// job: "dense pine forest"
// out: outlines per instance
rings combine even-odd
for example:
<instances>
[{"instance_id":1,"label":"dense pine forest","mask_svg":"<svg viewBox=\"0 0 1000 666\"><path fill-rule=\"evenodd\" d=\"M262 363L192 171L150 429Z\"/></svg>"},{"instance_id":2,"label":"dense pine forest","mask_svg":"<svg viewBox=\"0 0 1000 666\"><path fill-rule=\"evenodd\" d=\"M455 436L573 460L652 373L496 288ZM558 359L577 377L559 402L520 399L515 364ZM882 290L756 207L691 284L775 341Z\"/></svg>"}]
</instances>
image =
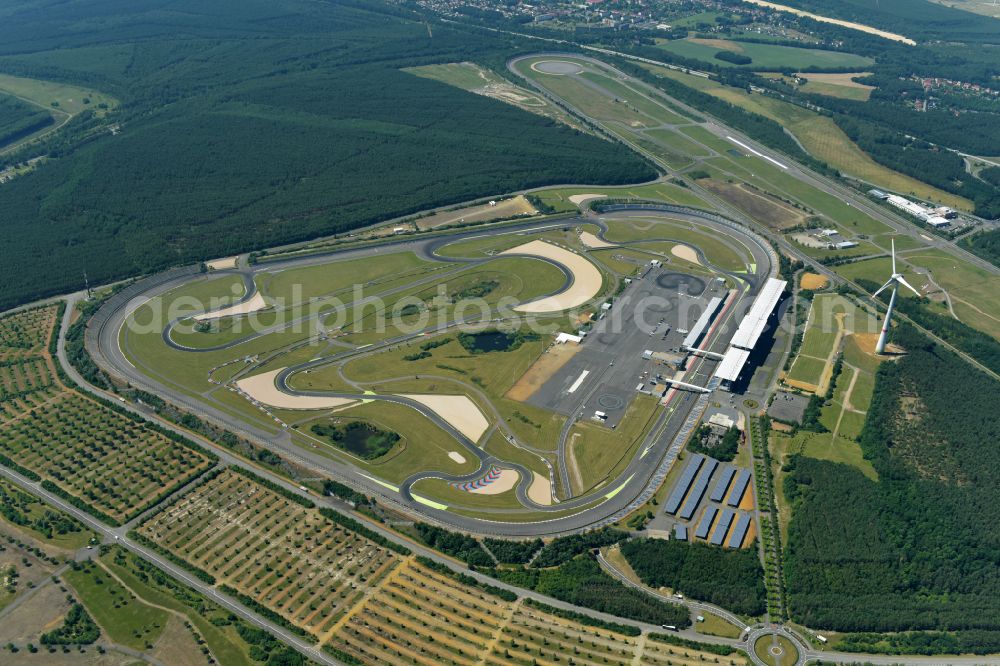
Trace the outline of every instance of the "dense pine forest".
<instances>
[{"instance_id":1,"label":"dense pine forest","mask_svg":"<svg viewBox=\"0 0 1000 666\"><path fill-rule=\"evenodd\" d=\"M895 341L908 351L899 361L882 363L877 376L875 391L860 440L864 454L879 474L875 483L850 466L803 457L792 458L784 490L793 507L786 558L787 584L793 618L811 627L849 631L956 630L965 650L1000 651L1000 505L996 501L996 489L1000 483L1000 420L1000 400L997 383L905 325L895 330ZM916 634L913 641L927 641L927 635Z\"/></svg>"},{"instance_id":2,"label":"dense pine forest","mask_svg":"<svg viewBox=\"0 0 1000 666\"><path fill-rule=\"evenodd\" d=\"M501 57L522 47L518 42L415 19L415 14L378 3L236 0L171 2L103 0L79 4L42 0L9 7L0 23L0 73L93 86L122 100L122 107L104 119L82 116L52 137L44 149L54 157L36 171L5 184L0 199L0 244L6 251L0 274L0 307L81 286L84 270L93 281L105 281L186 262L332 233L438 205L545 184L564 182L622 183L649 180L657 173L624 146L580 133L514 107L400 71L403 66ZM8 161L35 156L15 154Z\"/></svg>"},{"instance_id":3,"label":"dense pine forest","mask_svg":"<svg viewBox=\"0 0 1000 666\"><path fill-rule=\"evenodd\" d=\"M643 582L654 588L665 587L680 591L689 596L712 603L742 615L755 616L763 614L766 608L764 574L756 548L732 550L697 542L687 543L674 540L638 539L622 543L621 551L633 569Z\"/></svg>"}]
</instances>

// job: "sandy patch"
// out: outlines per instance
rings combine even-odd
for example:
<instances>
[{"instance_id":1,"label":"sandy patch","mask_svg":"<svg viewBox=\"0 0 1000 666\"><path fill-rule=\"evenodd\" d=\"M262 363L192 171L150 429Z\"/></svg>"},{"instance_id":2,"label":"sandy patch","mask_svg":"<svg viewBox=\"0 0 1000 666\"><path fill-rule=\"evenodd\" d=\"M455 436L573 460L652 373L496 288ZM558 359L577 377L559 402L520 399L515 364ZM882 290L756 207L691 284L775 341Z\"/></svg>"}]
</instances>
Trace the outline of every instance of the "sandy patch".
<instances>
[{"instance_id":1,"label":"sandy patch","mask_svg":"<svg viewBox=\"0 0 1000 666\"><path fill-rule=\"evenodd\" d=\"M607 195L594 193L584 193L582 194L571 195L567 198L570 202L579 207L586 202L592 200L602 198L607 198Z\"/></svg>"},{"instance_id":2,"label":"sandy patch","mask_svg":"<svg viewBox=\"0 0 1000 666\"><path fill-rule=\"evenodd\" d=\"M915 41L898 34L885 31L865 25L838 19L826 17L790 7L761 0L743 0L752 4L811 18L818 21L837 25L857 30L882 37L890 40L905 43L909 45L916 45Z\"/></svg>"},{"instance_id":3,"label":"sandy patch","mask_svg":"<svg viewBox=\"0 0 1000 666\"><path fill-rule=\"evenodd\" d=\"M491 206L489 203L446 211L442 211L416 220L416 227L420 230L431 229L451 224L458 224L476 222L486 222L503 218L509 218L517 216L532 216L538 213L534 206L522 195L508 199L496 201L496 205Z\"/></svg>"},{"instance_id":4,"label":"sandy patch","mask_svg":"<svg viewBox=\"0 0 1000 666\"><path fill-rule=\"evenodd\" d=\"M602 275L595 265L585 258L568 250L541 240L535 240L504 251L500 254L521 254L541 257L563 265L567 268L573 277L573 281L569 288L558 294L515 307L515 311L530 313L542 313L555 312L576 307L585 303L595 296L600 291L602 283Z\"/></svg>"},{"instance_id":5,"label":"sandy patch","mask_svg":"<svg viewBox=\"0 0 1000 666\"><path fill-rule=\"evenodd\" d=\"M795 388L811 393L816 393L818 388L815 384L807 382L785 378L783 380L784 384L790 387Z\"/></svg>"},{"instance_id":6,"label":"sandy patch","mask_svg":"<svg viewBox=\"0 0 1000 666\"><path fill-rule=\"evenodd\" d=\"M747 485L747 487L742 498L738 505L738 508L745 511L750 511L755 508L755 504L753 494L753 483Z\"/></svg>"},{"instance_id":7,"label":"sandy patch","mask_svg":"<svg viewBox=\"0 0 1000 666\"><path fill-rule=\"evenodd\" d=\"M230 316L247 314L261 310L268 306L260 292L257 292L251 299L235 305L216 311L200 314L193 317L196 321L221 318Z\"/></svg>"},{"instance_id":8,"label":"sandy patch","mask_svg":"<svg viewBox=\"0 0 1000 666\"><path fill-rule=\"evenodd\" d=\"M448 457L455 462L459 464L464 464L466 461L465 457L459 453L455 451L448 452Z\"/></svg>"},{"instance_id":9,"label":"sandy patch","mask_svg":"<svg viewBox=\"0 0 1000 666\"><path fill-rule=\"evenodd\" d=\"M870 76L872 72L834 73L822 73L800 72L795 75L812 82L823 83L844 87L855 88L869 90L874 90L876 87L856 82L852 79L856 77L859 78Z\"/></svg>"},{"instance_id":10,"label":"sandy patch","mask_svg":"<svg viewBox=\"0 0 1000 666\"><path fill-rule=\"evenodd\" d=\"M607 242L599 238L595 235L589 232L581 232L580 239L585 247L595 249L617 247L617 244Z\"/></svg>"},{"instance_id":11,"label":"sandy patch","mask_svg":"<svg viewBox=\"0 0 1000 666\"><path fill-rule=\"evenodd\" d=\"M405 394L401 396L415 401L429 408L462 434L473 442L477 442L489 427L489 423L478 407L471 399L464 395Z\"/></svg>"},{"instance_id":12,"label":"sandy patch","mask_svg":"<svg viewBox=\"0 0 1000 666\"><path fill-rule=\"evenodd\" d=\"M527 494L530 500L539 505L548 506L552 504L551 491L551 485L548 479L533 471L533 480L527 491Z\"/></svg>"},{"instance_id":13,"label":"sandy patch","mask_svg":"<svg viewBox=\"0 0 1000 666\"><path fill-rule=\"evenodd\" d=\"M721 39L699 38L691 38L686 41L709 46L719 49L735 53L741 53L745 50L739 44L728 40Z\"/></svg>"},{"instance_id":14,"label":"sandy patch","mask_svg":"<svg viewBox=\"0 0 1000 666\"><path fill-rule=\"evenodd\" d=\"M783 423L778 421L772 420L771 423L771 429L777 431L777 432L790 433L794 431L794 427L788 424Z\"/></svg>"},{"instance_id":15,"label":"sandy patch","mask_svg":"<svg viewBox=\"0 0 1000 666\"><path fill-rule=\"evenodd\" d=\"M828 284L828 279L823 275L807 272L802 275L801 284L801 288L809 290L813 290L825 288Z\"/></svg>"},{"instance_id":16,"label":"sandy patch","mask_svg":"<svg viewBox=\"0 0 1000 666\"><path fill-rule=\"evenodd\" d=\"M673 246L671 249L671 254L678 258L699 265L701 265L695 250L688 246L679 244Z\"/></svg>"},{"instance_id":17,"label":"sandy patch","mask_svg":"<svg viewBox=\"0 0 1000 666\"><path fill-rule=\"evenodd\" d=\"M255 401L277 408L286 409L326 409L343 406L355 402L349 399L333 397L305 396L298 396L285 393L279 390L275 383L275 378L285 368L280 369L238 380L236 384L241 391Z\"/></svg>"},{"instance_id":18,"label":"sandy patch","mask_svg":"<svg viewBox=\"0 0 1000 666\"><path fill-rule=\"evenodd\" d=\"M218 270L233 269L237 267L237 263L238 257L235 256L231 257L217 259L206 263L206 267L212 270Z\"/></svg>"},{"instance_id":19,"label":"sandy patch","mask_svg":"<svg viewBox=\"0 0 1000 666\"><path fill-rule=\"evenodd\" d=\"M485 495L497 495L510 490L516 486L520 477L516 471L507 469L501 469L496 479L490 483L478 488L467 490L471 493Z\"/></svg>"},{"instance_id":20,"label":"sandy patch","mask_svg":"<svg viewBox=\"0 0 1000 666\"><path fill-rule=\"evenodd\" d=\"M27 642L34 642L37 646L41 634L52 630L60 626L69 606L66 600L66 594L60 591L59 586L52 584L48 584L15 609L4 616L0 626L0 639L2 643L13 642L22 646ZM19 593L22 594L27 590L19 589Z\"/></svg>"},{"instance_id":21,"label":"sandy patch","mask_svg":"<svg viewBox=\"0 0 1000 666\"><path fill-rule=\"evenodd\" d=\"M537 390L575 355L582 347L578 344L565 343L550 346L527 370L508 391L504 397L514 400L523 402L528 400Z\"/></svg>"}]
</instances>

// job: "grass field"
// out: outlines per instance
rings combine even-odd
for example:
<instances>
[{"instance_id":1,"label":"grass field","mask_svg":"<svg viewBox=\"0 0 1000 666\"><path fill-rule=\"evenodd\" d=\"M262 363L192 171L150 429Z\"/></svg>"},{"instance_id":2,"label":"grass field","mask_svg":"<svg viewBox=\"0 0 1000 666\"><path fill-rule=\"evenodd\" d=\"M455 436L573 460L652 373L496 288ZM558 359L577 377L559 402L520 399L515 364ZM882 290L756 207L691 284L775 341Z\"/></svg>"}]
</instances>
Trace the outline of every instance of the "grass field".
<instances>
[{"instance_id":1,"label":"grass field","mask_svg":"<svg viewBox=\"0 0 1000 666\"><path fill-rule=\"evenodd\" d=\"M344 374L353 381L365 383L407 375L437 375L452 378L461 382L474 384L494 397L501 397L527 369L550 343L551 339L547 336L525 341L515 350L471 354L459 343L454 332L434 337L420 337L393 350L367 356L347 363L344 367ZM445 344L428 350L429 357L411 361L404 358L418 353L423 345L440 343L446 340Z\"/></svg>"},{"instance_id":2,"label":"grass field","mask_svg":"<svg viewBox=\"0 0 1000 666\"><path fill-rule=\"evenodd\" d=\"M794 78L790 78L778 73L760 72L764 77L782 81L790 85L798 85L799 91L858 101L867 101L875 87L855 82L851 79L870 75L870 72L837 73L808 73L799 72L795 75L800 81L804 79L805 83L797 84Z\"/></svg>"},{"instance_id":3,"label":"grass field","mask_svg":"<svg viewBox=\"0 0 1000 666\"><path fill-rule=\"evenodd\" d=\"M421 260L413 252L390 252L374 260L370 258L342 261L334 261L313 266L289 269L271 274L265 273L257 277L258 287L266 297L291 304L351 289L355 285L364 285L386 279L395 280L404 277L412 278L423 274L435 266L432 262Z\"/></svg>"},{"instance_id":4,"label":"grass field","mask_svg":"<svg viewBox=\"0 0 1000 666\"><path fill-rule=\"evenodd\" d=\"M572 427L567 442L571 449L571 456L577 464L570 464L570 478L573 485L573 495L580 495L614 479L616 474L632 459L658 413L659 401L651 396L637 395L629 405L619 427L615 430L587 421L580 421Z\"/></svg>"},{"instance_id":5,"label":"grass field","mask_svg":"<svg viewBox=\"0 0 1000 666\"><path fill-rule=\"evenodd\" d=\"M92 110L99 116L116 107L119 102L114 98L94 90L60 83L0 74L0 90L31 101L49 110L54 108L71 115L75 115L85 110Z\"/></svg>"},{"instance_id":6,"label":"grass field","mask_svg":"<svg viewBox=\"0 0 1000 666\"><path fill-rule=\"evenodd\" d=\"M203 640L215 659L222 664L242 664L251 662L246 644L239 635L228 611L164 574L144 560L116 546L100 557L100 562L113 577L142 603L164 609L178 619L186 619Z\"/></svg>"},{"instance_id":7,"label":"grass field","mask_svg":"<svg viewBox=\"0 0 1000 666\"><path fill-rule=\"evenodd\" d=\"M694 627L696 631L703 634L728 638L739 638L743 632L742 627L738 627L710 612L703 612L704 621L695 623Z\"/></svg>"},{"instance_id":8,"label":"grass field","mask_svg":"<svg viewBox=\"0 0 1000 666\"><path fill-rule=\"evenodd\" d=\"M475 471L479 463L458 442L418 411L404 405L375 401L337 411L336 417L360 419L373 423L383 429L398 433L402 436L401 443L385 456L368 462L351 457L354 464L387 481L398 483L418 470L437 470L451 474L463 474ZM350 455L325 440L319 440L309 431L310 423L304 423L300 428L300 436L310 436L310 443L342 456ZM448 456L449 452L458 452L466 459L466 463L457 463Z\"/></svg>"},{"instance_id":9,"label":"grass field","mask_svg":"<svg viewBox=\"0 0 1000 666\"><path fill-rule=\"evenodd\" d=\"M727 67L736 65L727 61L716 58L715 54L722 51L743 55L752 59L752 63L738 66L755 69L783 71L813 67L833 68L854 67L861 69L872 64L872 59L850 53L808 48L799 48L774 44L766 44L718 39L705 39L691 37L681 40L657 40L657 47L683 57L702 60L717 65Z\"/></svg>"},{"instance_id":10,"label":"grass field","mask_svg":"<svg viewBox=\"0 0 1000 666\"><path fill-rule=\"evenodd\" d=\"M228 585L282 616L285 620L322 640L329 638L341 613L351 606L357 597L399 563L396 555L308 509L234 472L226 471L144 522L138 531L177 556L214 575L220 584Z\"/></svg>"},{"instance_id":11,"label":"grass field","mask_svg":"<svg viewBox=\"0 0 1000 666\"><path fill-rule=\"evenodd\" d=\"M419 218L414 221L418 229L423 230L431 229L459 223L486 222L520 216L529 217L538 213L522 194L514 197L496 201L496 206L488 203L442 211Z\"/></svg>"},{"instance_id":12,"label":"grass field","mask_svg":"<svg viewBox=\"0 0 1000 666\"><path fill-rule=\"evenodd\" d=\"M708 205L689 189L665 182L617 188L588 187L578 188L556 188L540 191L535 193L544 203L553 207L559 212L575 211L579 208L569 200L569 196L585 194L602 194L612 198L628 198L662 202L688 206L704 208Z\"/></svg>"},{"instance_id":13,"label":"grass field","mask_svg":"<svg viewBox=\"0 0 1000 666\"><path fill-rule=\"evenodd\" d=\"M905 255L906 262L929 270L935 281L947 290L959 319L969 325L995 337L1000 339L1000 301L996 297L1000 284L1000 277L955 258L941 250L927 249ZM919 275L909 282L919 289L922 281Z\"/></svg>"},{"instance_id":14,"label":"grass field","mask_svg":"<svg viewBox=\"0 0 1000 666\"><path fill-rule=\"evenodd\" d=\"M101 566L89 561L79 569L68 571L65 575L67 581L77 592L81 601L97 622L107 633L113 642L141 651L152 649L162 634L170 617L167 612L144 603L121 585Z\"/></svg>"},{"instance_id":15,"label":"grass field","mask_svg":"<svg viewBox=\"0 0 1000 666\"><path fill-rule=\"evenodd\" d=\"M721 240L717 232L712 231L707 227L698 227L689 223L660 218L653 220L644 220L640 217L627 220L612 220L608 222L607 240L621 242L642 241L652 238L661 238L684 242L700 248L713 264L731 270L746 270L747 262L752 260L752 255L747 248L739 246L734 247L729 244L735 242L728 239Z\"/></svg>"}]
</instances>

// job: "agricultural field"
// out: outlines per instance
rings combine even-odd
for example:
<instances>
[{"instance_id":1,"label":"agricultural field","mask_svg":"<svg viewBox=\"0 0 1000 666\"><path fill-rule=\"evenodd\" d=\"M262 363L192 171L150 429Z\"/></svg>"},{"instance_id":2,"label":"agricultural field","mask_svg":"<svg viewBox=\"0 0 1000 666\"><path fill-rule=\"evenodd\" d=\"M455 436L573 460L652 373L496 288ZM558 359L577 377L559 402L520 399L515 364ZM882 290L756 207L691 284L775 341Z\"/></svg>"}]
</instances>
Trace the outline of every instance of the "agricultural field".
<instances>
[{"instance_id":1,"label":"agricultural field","mask_svg":"<svg viewBox=\"0 0 1000 666\"><path fill-rule=\"evenodd\" d=\"M142 422L63 386L55 374L54 361L49 355L47 343L54 330L57 308L52 306L0 318L0 356L4 359L0 368L0 452L26 469L86 504L104 520L114 523L124 522L206 470L212 463L209 456L175 441Z\"/></svg>"},{"instance_id":2,"label":"agricultural field","mask_svg":"<svg viewBox=\"0 0 1000 666\"><path fill-rule=\"evenodd\" d=\"M176 442L137 420L120 414L101 404L70 391L65 391L46 403L36 407L27 415L3 425L4 436L0 449L24 467L33 471L89 505L116 523L123 523L208 469L212 463L208 456Z\"/></svg>"},{"instance_id":3,"label":"agricultural field","mask_svg":"<svg viewBox=\"0 0 1000 666\"><path fill-rule=\"evenodd\" d=\"M774 44L766 44L719 39L706 39L691 37L681 40L657 40L657 47L680 56L702 60L720 66L734 66L734 63L715 57L718 52L726 52L750 58L752 62L736 65L763 71L786 71L790 69L815 67L822 68L832 68L855 67L862 69L874 63L871 58L844 52L809 48L800 48Z\"/></svg>"},{"instance_id":4,"label":"agricultural field","mask_svg":"<svg viewBox=\"0 0 1000 666\"><path fill-rule=\"evenodd\" d=\"M468 666L484 663L498 666L560 663L569 658L571 663L630 665L634 663L686 666L697 664L742 664L737 657L720 657L690 648L680 648L652 639L643 641L607 629L589 626L561 618L531 605L523 600L507 601L481 590L460 583L450 576L418 562L408 561L393 572L373 595L348 614L347 619L328 646L334 654L347 654L364 664L409 663L432 665Z\"/></svg>"},{"instance_id":5,"label":"agricultural field","mask_svg":"<svg viewBox=\"0 0 1000 666\"><path fill-rule=\"evenodd\" d=\"M848 299L838 294L827 293L815 295L811 302L801 344L784 379L785 384L805 391L820 394L825 393L833 365L846 337L855 333L865 335L877 333L878 321Z\"/></svg>"},{"instance_id":6,"label":"agricultural field","mask_svg":"<svg viewBox=\"0 0 1000 666\"><path fill-rule=\"evenodd\" d=\"M335 524L321 514L232 471L225 471L144 522L137 532L167 551L215 577L219 584L232 588L282 617L290 624L321 640L329 639L340 617L369 587L396 567L400 560L393 552Z\"/></svg>"}]
</instances>

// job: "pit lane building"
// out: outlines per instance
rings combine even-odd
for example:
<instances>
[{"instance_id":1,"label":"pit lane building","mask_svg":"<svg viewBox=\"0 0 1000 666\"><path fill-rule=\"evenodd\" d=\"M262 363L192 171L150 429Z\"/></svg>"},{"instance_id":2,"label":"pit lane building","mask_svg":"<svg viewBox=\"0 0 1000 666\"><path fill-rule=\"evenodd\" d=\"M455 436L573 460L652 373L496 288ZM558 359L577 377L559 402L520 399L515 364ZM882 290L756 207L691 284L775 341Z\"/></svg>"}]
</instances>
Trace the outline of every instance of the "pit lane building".
<instances>
[{"instance_id":1,"label":"pit lane building","mask_svg":"<svg viewBox=\"0 0 1000 666\"><path fill-rule=\"evenodd\" d=\"M769 278L759 293L741 322L713 376L719 380L722 387L729 389L737 382L743 372L752 353L770 322L787 284L784 280Z\"/></svg>"}]
</instances>

